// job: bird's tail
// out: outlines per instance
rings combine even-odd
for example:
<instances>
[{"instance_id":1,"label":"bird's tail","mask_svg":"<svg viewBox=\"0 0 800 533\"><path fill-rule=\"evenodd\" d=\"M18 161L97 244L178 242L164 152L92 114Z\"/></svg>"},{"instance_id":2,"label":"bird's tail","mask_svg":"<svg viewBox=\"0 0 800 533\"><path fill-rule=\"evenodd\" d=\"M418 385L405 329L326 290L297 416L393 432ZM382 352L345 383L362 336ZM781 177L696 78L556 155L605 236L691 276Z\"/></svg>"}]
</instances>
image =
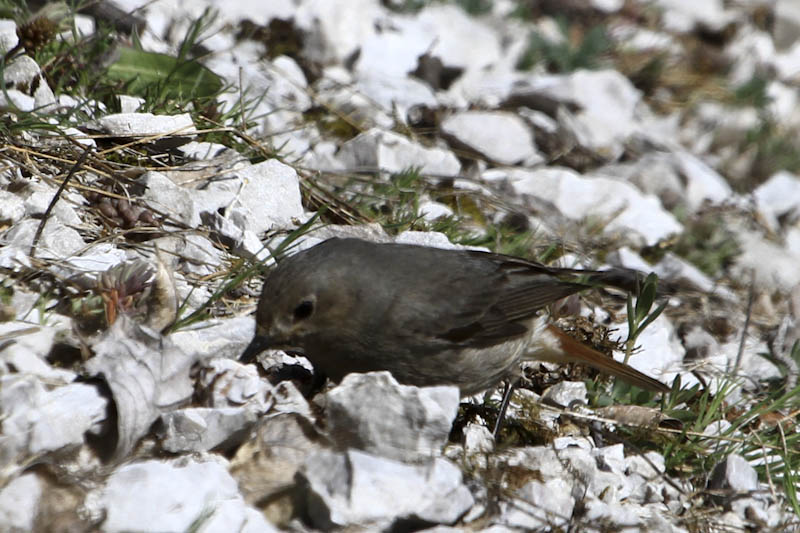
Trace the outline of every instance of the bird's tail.
<instances>
[{"instance_id":1,"label":"bird's tail","mask_svg":"<svg viewBox=\"0 0 800 533\"><path fill-rule=\"evenodd\" d=\"M524 357L525 359L546 361L558 363L572 362L586 365L604 373L612 375L641 388L657 392L669 392L670 388L656 379L652 378L628 365L617 361L610 357L574 339L558 328L552 325L542 325L540 332L532 336L532 340Z\"/></svg>"}]
</instances>

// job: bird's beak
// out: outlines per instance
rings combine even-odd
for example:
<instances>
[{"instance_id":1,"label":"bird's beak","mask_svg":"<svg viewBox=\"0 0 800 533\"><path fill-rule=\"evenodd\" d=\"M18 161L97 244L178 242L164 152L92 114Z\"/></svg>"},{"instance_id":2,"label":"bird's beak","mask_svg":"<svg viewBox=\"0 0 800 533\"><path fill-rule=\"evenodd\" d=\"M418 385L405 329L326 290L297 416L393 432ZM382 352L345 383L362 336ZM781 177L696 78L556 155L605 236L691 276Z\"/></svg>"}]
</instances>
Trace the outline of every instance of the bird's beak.
<instances>
[{"instance_id":1,"label":"bird's beak","mask_svg":"<svg viewBox=\"0 0 800 533\"><path fill-rule=\"evenodd\" d=\"M270 339L266 336L260 335L256 335L239 358L240 363L248 364L254 362L257 355L272 345Z\"/></svg>"}]
</instances>

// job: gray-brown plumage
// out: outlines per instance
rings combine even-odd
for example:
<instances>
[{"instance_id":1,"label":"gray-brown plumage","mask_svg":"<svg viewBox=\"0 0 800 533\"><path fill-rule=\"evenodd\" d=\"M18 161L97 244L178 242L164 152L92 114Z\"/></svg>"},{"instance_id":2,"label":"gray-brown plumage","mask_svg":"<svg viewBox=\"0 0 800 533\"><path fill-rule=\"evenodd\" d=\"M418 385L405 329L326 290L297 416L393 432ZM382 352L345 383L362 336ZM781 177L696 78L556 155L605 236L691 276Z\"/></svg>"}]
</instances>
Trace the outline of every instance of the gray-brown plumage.
<instances>
[{"instance_id":1,"label":"gray-brown plumage","mask_svg":"<svg viewBox=\"0 0 800 533\"><path fill-rule=\"evenodd\" d=\"M282 348L304 353L316 369L337 382L348 373L388 370L402 383L424 386L446 384L457 385L465 396L491 387L515 369L521 359L583 363L647 389L665 392L667 386L574 340L537 315L540 308L618 274L588 271L590 283L577 282L576 270L556 269L518 258L484 252L445 250L411 245L374 243L355 239L331 239L284 260L267 276L256 314L256 335L240 359L250 363L265 348Z\"/></svg>"}]
</instances>

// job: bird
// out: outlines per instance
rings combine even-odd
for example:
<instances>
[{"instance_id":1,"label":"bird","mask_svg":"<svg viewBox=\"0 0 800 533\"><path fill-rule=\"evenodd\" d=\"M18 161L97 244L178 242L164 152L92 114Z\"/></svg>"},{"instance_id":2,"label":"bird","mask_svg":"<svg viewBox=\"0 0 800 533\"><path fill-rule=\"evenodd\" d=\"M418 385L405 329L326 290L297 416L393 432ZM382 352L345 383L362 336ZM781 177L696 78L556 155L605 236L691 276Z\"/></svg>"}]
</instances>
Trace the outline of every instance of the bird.
<instances>
[{"instance_id":1,"label":"bird","mask_svg":"<svg viewBox=\"0 0 800 533\"><path fill-rule=\"evenodd\" d=\"M523 360L581 363L650 391L669 392L667 385L576 340L551 323L543 310L546 305L604 282L620 283L620 271L587 271L552 267L517 257L475 250L446 249L399 243L379 243L353 238L331 238L280 261L266 276L256 312L256 333L239 360L251 364L264 349L280 349L304 355L317 371L336 382L353 372L389 371L399 383L418 386L457 385L463 398L487 390L511 375Z\"/></svg>"}]
</instances>

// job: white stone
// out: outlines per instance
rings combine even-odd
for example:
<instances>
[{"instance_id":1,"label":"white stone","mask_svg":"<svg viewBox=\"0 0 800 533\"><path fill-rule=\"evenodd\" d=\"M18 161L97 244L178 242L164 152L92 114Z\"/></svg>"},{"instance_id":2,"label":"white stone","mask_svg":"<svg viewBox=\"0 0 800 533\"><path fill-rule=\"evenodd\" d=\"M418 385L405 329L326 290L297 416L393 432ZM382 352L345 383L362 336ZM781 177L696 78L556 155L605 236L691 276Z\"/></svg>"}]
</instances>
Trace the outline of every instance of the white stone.
<instances>
[{"instance_id":1,"label":"white stone","mask_svg":"<svg viewBox=\"0 0 800 533\"><path fill-rule=\"evenodd\" d=\"M200 161L207 160L212 160L220 155L230 149L224 145L218 143L200 142L193 141L179 147L178 150L186 157L191 159Z\"/></svg>"},{"instance_id":2,"label":"white stone","mask_svg":"<svg viewBox=\"0 0 800 533\"><path fill-rule=\"evenodd\" d=\"M748 25L744 25L736 33L729 44L725 47L724 52L725 57L731 60L731 71L728 75L731 85L741 85L751 80L767 65L771 65L776 58L776 53L773 39L769 34Z\"/></svg>"},{"instance_id":3,"label":"white stone","mask_svg":"<svg viewBox=\"0 0 800 533\"><path fill-rule=\"evenodd\" d=\"M678 152L676 155L683 174L687 182L687 188L685 197L687 205L694 212L705 200L715 204L719 204L731 196L732 190L723 177L709 166L693 155L686 152Z\"/></svg>"},{"instance_id":4,"label":"white stone","mask_svg":"<svg viewBox=\"0 0 800 533\"><path fill-rule=\"evenodd\" d=\"M603 178L586 179L573 171L565 168L550 167L532 171L514 170L504 171L517 194L533 196L554 204L564 216L574 220L582 220L587 217L595 217L609 222L605 227L606 232L622 232L630 237L637 235L646 244L651 245L673 234L682 231L682 227L672 214L664 210L656 197L649 195L644 195L631 185L620 181Z\"/></svg>"},{"instance_id":5,"label":"white stone","mask_svg":"<svg viewBox=\"0 0 800 533\"><path fill-rule=\"evenodd\" d=\"M775 218L781 217L789 213L795 213L800 214L800 178L796 175L787 171L779 171L771 176L769 179L757 187L753 194L758 208L764 211Z\"/></svg>"},{"instance_id":6,"label":"white stone","mask_svg":"<svg viewBox=\"0 0 800 533\"><path fill-rule=\"evenodd\" d=\"M631 183L647 194L653 194L660 199L665 208L670 209L683 203L686 195L684 182L681 178L674 153L669 153L654 152L645 154L640 158L632 162L620 163L606 165L590 172L588 176L622 180Z\"/></svg>"},{"instance_id":7,"label":"white stone","mask_svg":"<svg viewBox=\"0 0 800 533\"><path fill-rule=\"evenodd\" d=\"M512 93L521 95L534 94L552 99L556 102L577 107L572 117L575 123L571 125L562 123L562 126L569 126L580 142L589 148L611 159L616 159L623 151L622 143L632 134L641 128L636 122L636 109L641 100L641 92L624 76L617 71L609 70L591 71L579 70L569 74L539 76L531 75ZM570 114L565 110L561 114L561 122Z\"/></svg>"},{"instance_id":8,"label":"white stone","mask_svg":"<svg viewBox=\"0 0 800 533\"><path fill-rule=\"evenodd\" d=\"M56 336L61 328L40 326L32 327L30 322L16 321L0 322L0 336L7 336L15 341L6 345L0 350L0 369L5 373L9 373L12 366L18 373L36 376L52 384L67 384L73 381L76 375L73 371L51 367L44 359L52 348ZM20 314L26 314L24 309L19 309ZM27 317L29 321L31 317Z\"/></svg>"},{"instance_id":9,"label":"white stone","mask_svg":"<svg viewBox=\"0 0 800 533\"><path fill-rule=\"evenodd\" d=\"M34 100L34 104L37 110L49 111L56 107L57 101L56 97L43 76L39 78L39 82L36 87L33 93Z\"/></svg>"},{"instance_id":10,"label":"white stone","mask_svg":"<svg viewBox=\"0 0 800 533\"><path fill-rule=\"evenodd\" d=\"M363 131L373 128L380 128L384 130L395 128L395 120L392 114L383 108L366 95L362 94L357 87L335 81L329 78L321 78L315 82L313 89L316 94L316 101L342 117L346 117L348 123L354 125Z\"/></svg>"},{"instance_id":11,"label":"white stone","mask_svg":"<svg viewBox=\"0 0 800 533\"><path fill-rule=\"evenodd\" d=\"M21 55L5 66L3 73L3 81L11 87L17 88L30 86L33 82L41 73L41 69L34 59L26 55Z\"/></svg>"},{"instance_id":12,"label":"white stone","mask_svg":"<svg viewBox=\"0 0 800 533\"><path fill-rule=\"evenodd\" d=\"M25 206L23 200L17 195L4 190L0 190L0 222L13 224L21 220L25 213Z\"/></svg>"},{"instance_id":13,"label":"white stone","mask_svg":"<svg viewBox=\"0 0 800 533\"><path fill-rule=\"evenodd\" d=\"M466 249L488 251L488 248L480 247L460 245L452 243L443 233L430 231L413 231L409 230L401 233L395 238L395 242L403 244L408 244L447 249L455 249L459 250Z\"/></svg>"},{"instance_id":14,"label":"white stone","mask_svg":"<svg viewBox=\"0 0 800 533\"><path fill-rule=\"evenodd\" d=\"M434 108L439 106L433 91L427 84L419 80L407 77L393 78L364 73L357 79L356 86L358 91L380 106L387 113L395 112L400 116L406 116L410 108L419 105Z\"/></svg>"},{"instance_id":15,"label":"white stone","mask_svg":"<svg viewBox=\"0 0 800 533\"><path fill-rule=\"evenodd\" d=\"M612 35L618 41L620 46L627 50L635 50L639 51L656 50L668 51L671 53L680 53L682 49L671 35L667 33L640 27L637 25L632 24L630 25L624 25L614 29Z\"/></svg>"},{"instance_id":16,"label":"white stone","mask_svg":"<svg viewBox=\"0 0 800 533\"><path fill-rule=\"evenodd\" d=\"M87 136L87 134L80 130L72 127L62 129L60 133L70 138L82 146L87 147L95 148L97 144L95 140Z\"/></svg>"},{"instance_id":17,"label":"white stone","mask_svg":"<svg viewBox=\"0 0 800 533\"><path fill-rule=\"evenodd\" d=\"M140 183L146 187L143 197L145 203L157 213L163 213L175 218L193 228L200 226L200 218L195 198L199 195L194 191L190 191L179 186L162 173L153 171L148 171L140 179Z\"/></svg>"},{"instance_id":18,"label":"white stone","mask_svg":"<svg viewBox=\"0 0 800 533\"><path fill-rule=\"evenodd\" d=\"M261 513L252 513L245 503L234 480L228 472L223 460L209 460L200 463L187 457L168 461L151 460L123 465L115 470L108 478L105 485L87 499L87 507L106 512L101 528L108 533L118 533L133 531L157 533L167 531L189 531L202 518L202 531L210 533L221 533L240 530L271 532L278 531L265 521Z\"/></svg>"},{"instance_id":19,"label":"white stone","mask_svg":"<svg viewBox=\"0 0 800 533\"><path fill-rule=\"evenodd\" d=\"M758 488L758 475L754 468L741 455L733 454L726 457L724 461L716 465L713 469L709 483L709 487L713 489L726 489L731 490L737 493L748 493Z\"/></svg>"},{"instance_id":20,"label":"white stone","mask_svg":"<svg viewBox=\"0 0 800 533\"><path fill-rule=\"evenodd\" d=\"M385 28L381 32L372 34L362 42L362 48L354 67L357 78L374 77L385 80L390 83L400 81L408 77L408 73L416 69L419 57L426 53L432 41L435 42L435 34L439 32L440 28L426 28L434 34L426 33L417 17L411 18L398 18L398 23Z\"/></svg>"},{"instance_id":21,"label":"white stone","mask_svg":"<svg viewBox=\"0 0 800 533\"><path fill-rule=\"evenodd\" d=\"M57 188L48 185L42 182L37 183L33 183L29 186L27 191L28 195L25 201L26 215L36 218L42 218L56 194ZM60 223L70 226L80 226L83 222L71 204L62 196L58 200L53 207L52 213Z\"/></svg>"},{"instance_id":22,"label":"white stone","mask_svg":"<svg viewBox=\"0 0 800 533\"><path fill-rule=\"evenodd\" d=\"M688 373L684 372L682 364L685 352L672 324L662 313L659 317L647 326L637 337L636 343L641 349L629 359L628 363L636 369L657 379L663 383L671 384L676 375L681 374L683 386L690 386L698 382L696 378ZM628 327L627 320L614 325L615 330L613 336L623 343L628 337Z\"/></svg>"},{"instance_id":23,"label":"white stone","mask_svg":"<svg viewBox=\"0 0 800 533\"><path fill-rule=\"evenodd\" d=\"M433 222L441 218L452 216L454 213L450 207L441 203L427 200L420 203L418 210L419 215L423 217L423 219L429 222Z\"/></svg>"},{"instance_id":24,"label":"white stone","mask_svg":"<svg viewBox=\"0 0 800 533\"><path fill-rule=\"evenodd\" d=\"M112 135L143 137L149 136L172 135L190 135L197 131L191 117L188 113L177 115L155 115L151 113L120 113L105 116L94 121L93 125L102 131Z\"/></svg>"},{"instance_id":25,"label":"white stone","mask_svg":"<svg viewBox=\"0 0 800 533\"><path fill-rule=\"evenodd\" d=\"M46 224L36 248L36 257L63 260L77 253L85 248L86 244L80 235L75 229L51 222ZM27 251L33 242L40 221L33 219L24 219L7 231L0 240L0 246L15 244Z\"/></svg>"},{"instance_id":26,"label":"white stone","mask_svg":"<svg viewBox=\"0 0 800 533\"><path fill-rule=\"evenodd\" d=\"M257 421L259 413L257 409L245 407L230 407L216 408L194 407L171 411L162 415L161 420L163 427L160 431L161 438L161 444L164 450L172 453L208 451L225 444Z\"/></svg>"},{"instance_id":27,"label":"white stone","mask_svg":"<svg viewBox=\"0 0 800 533\"><path fill-rule=\"evenodd\" d=\"M0 378L0 405L3 414L2 432L5 437L0 448L0 457L5 462L19 454L20 458L62 449L69 446L78 446L84 443L84 433L106 418L106 401L95 386L75 383L63 386L47 391L39 380L28 375L10 374Z\"/></svg>"},{"instance_id":28,"label":"white stone","mask_svg":"<svg viewBox=\"0 0 800 533\"><path fill-rule=\"evenodd\" d=\"M607 524L611 527L621 530L628 529L638 529L643 527L644 525L638 514L639 506L635 505L626 505L615 502L609 503L596 499L591 498L586 500L586 513L585 518L588 523L598 523Z\"/></svg>"},{"instance_id":29,"label":"white stone","mask_svg":"<svg viewBox=\"0 0 800 533\"><path fill-rule=\"evenodd\" d=\"M794 45L784 52L775 54L772 63L777 72L779 79L788 83L792 83L796 82L796 78L800 67L800 42L796 42Z\"/></svg>"},{"instance_id":30,"label":"white stone","mask_svg":"<svg viewBox=\"0 0 800 533\"><path fill-rule=\"evenodd\" d=\"M464 429L464 450L466 454L483 454L490 453L494 450L495 444L494 438L491 432L484 425L473 423L469 423Z\"/></svg>"},{"instance_id":31,"label":"white stone","mask_svg":"<svg viewBox=\"0 0 800 533\"><path fill-rule=\"evenodd\" d=\"M110 391L117 409L115 418L117 433L113 459L125 458L135 447L141 438L149 432L152 425L160 415L188 402L194 394L194 382L189 372L198 359L197 354L185 352L170 339L138 323L125 314L120 314L111 326L92 339L91 348L95 355L87 361L84 367L87 376L101 376Z\"/></svg>"},{"instance_id":32,"label":"white stone","mask_svg":"<svg viewBox=\"0 0 800 533\"><path fill-rule=\"evenodd\" d=\"M214 319L202 322L180 330L170 335L170 339L193 353L197 354L202 360L211 360L218 357L234 359L238 357L252 338L254 331L254 322L251 316L239 316L234 318ZM242 365L237 364L236 368Z\"/></svg>"},{"instance_id":33,"label":"white stone","mask_svg":"<svg viewBox=\"0 0 800 533\"><path fill-rule=\"evenodd\" d=\"M664 256L652 269L661 279L676 282L683 287L691 287L702 292L711 293L715 293L719 296L727 298L730 301L736 301L735 293L725 287L717 287L714 281L694 265L671 252L667 252Z\"/></svg>"},{"instance_id":34,"label":"white stone","mask_svg":"<svg viewBox=\"0 0 800 533\"><path fill-rule=\"evenodd\" d=\"M530 530L566 526L571 520L575 504L571 485L562 477L544 482L532 480L517 491L518 498L509 503L501 503L501 509L502 513L501 518L502 522L510 526Z\"/></svg>"},{"instance_id":35,"label":"white stone","mask_svg":"<svg viewBox=\"0 0 800 533\"><path fill-rule=\"evenodd\" d=\"M790 68L794 69L788 79L789 80L786 84L776 80L770 82L767 86L766 91L766 95L769 100L766 107L777 124L788 130L800 127L800 97L797 93L794 80L795 80L800 69L800 47L798 47L797 63Z\"/></svg>"},{"instance_id":36,"label":"white stone","mask_svg":"<svg viewBox=\"0 0 800 533\"><path fill-rule=\"evenodd\" d=\"M337 157L349 171L382 171L396 173L405 171L411 168L419 168L421 173L447 177L457 175L462 167L453 152L439 148L428 148L414 142L399 134L374 128L343 144Z\"/></svg>"},{"instance_id":37,"label":"white stone","mask_svg":"<svg viewBox=\"0 0 800 533\"><path fill-rule=\"evenodd\" d=\"M16 89L7 89L7 90L0 92L0 106L16 108L24 112L32 112L35 108L35 101L34 97L28 95Z\"/></svg>"},{"instance_id":38,"label":"white stone","mask_svg":"<svg viewBox=\"0 0 800 533\"><path fill-rule=\"evenodd\" d=\"M296 7L292 15L296 24L307 32L304 52L307 58L324 64L341 63L360 48L376 32L377 20L383 13L382 7L373 0L353 0L345 3L331 2L327 0L309 0Z\"/></svg>"},{"instance_id":39,"label":"white stone","mask_svg":"<svg viewBox=\"0 0 800 533\"><path fill-rule=\"evenodd\" d=\"M438 455L446 442L458 409L460 396L458 388L453 386L418 387L399 384L390 373L385 371L362 374L353 373L346 376L341 383L327 394L327 424L332 439L341 447L355 448L386 457L399 460L411 460ZM382 398L379 403L372 402L376 398Z\"/></svg>"},{"instance_id":40,"label":"white stone","mask_svg":"<svg viewBox=\"0 0 800 533\"><path fill-rule=\"evenodd\" d=\"M87 37L93 35L96 30L95 18L84 14L75 14L73 18L73 24L75 32L82 37ZM72 38L71 32L68 37Z\"/></svg>"},{"instance_id":41,"label":"white stone","mask_svg":"<svg viewBox=\"0 0 800 533\"><path fill-rule=\"evenodd\" d=\"M576 382L564 381L556 384L545 390L542 396L543 399L548 400L564 407L570 407L573 402L579 402L586 403L587 391L585 382Z\"/></svg>"},{"instance_id":42,"label":"white stone","mask_svg":"<svg viewBox=\"0 0 800 533\"><path fill-rule=\"evenodd\" d=\"M496 108L511 94L514 84L518 81L520 74L515 65L517 54L515 48L520 48L519 43L516 47L512 44L501 59L481 69L469 68L460 76L456 79L447 92L437 91L437 97L440 107L458 109L466 109L473 103L477 108L486 109ZM525 109L521 108L518 111L521 117Z\"/></svg>"},{"instance_id":43,"label":"white stone","mask_svg":"<svg viewBox=\"0 0 800 533\"><path fill-rule=\"evenodd\" d=\"M665 457L659 453L654 451L650 451L643 454L635 453L630 454L624 457L624 468L627 475L639 475L646 479L657 479L666 472Z\"/></svg>"},{"instance_id":44,"label":"white stone","mask_svg":"<svg viewBox=\"0 0 800 533\"><path fill-rule=\"evenodd\" d=\"M737 108L717 102L703 102L698 104L692 118L700 123L700 127L705 131L713 131L713 145L719 147L730 145L738 146L748 142L748 135L761 124L762 119L759 111L752 107ZM680 152L676 157L681 158Z\"/></svg>"},{"instance_id":45,"label":"white stone","mask_svg":"<svg viewBox=\"0 0 800 533\"><path fill-rule=\"evenodd\" d=\"M0 246L0 268L8 269L13 272L18 272L24 268L31 268L31 264L30 257L26 254L30 247L25 247L24 252L22 246L16 245L7 245Z\"/></svg>"},{"instance_id":46,"label":"white stone","mask_svg":"<svg viewBox=\"0 0 800 533\"><path fill-rule=\"evenodd\" d=\"M775 0L773 7L774 23L773 33L775 45L779 50L789 48L800 40L800 3L793 0Z\"/></svg>"},{"instance_id":47,"label":"white stone","mask_svg":"<svg viewBox=\"0 0 800 533\"><path fill-rule=\"evenodd\" d=\"M19 41L16 32L17 25L13 20L7 19L0 19L0 50L7 52L17 45Z\"/></svg>"},{"instance_id":48,"label":"white stone","mask_svg":"<svg viewBox=\"0 0 800 533\"><path fill-rule=\"evenodd\" d=\"M800 227L794 226L796 227L789 228L785 236L786 248L788 252L797 257L800 257Z\"/></svg>"},{"instance_id":49,"label":"white stone","mask_svg":"<svg viewBox=\"0 0 800 533\"><path fill-rule=\"evenodd\" d=\"M609 265L622 267L641 271L642 272L648 272L652 271L652 265L644 260L641 256L626 246L623 246L606 255L606 260Z\"/></svg>"},{"instance_id":50,"label":"white stone","mask_svg":"<svg viewBox=\"0 0 800 533\"><path fill-rule=\"evenodd\" d=\"M377 74L388 79L398 80L417 68L419 57L426 53L439 58L446 67L480 70L496 63L503 57L500 34L483 21L469 15L458 6L433 4L423 9L415 17L394 17L392 24L362 41L362 51L355 68L359 74Z\"/></svg>"},{"instance_id":51,"label":"white stone","mask_svg":"<svg viewBox=\"0 0 800 533\"><path fill-rule=\"evenodd\" d=\"M692 0L657 0L655 4L661 6L663 10L663 24L668 30L681 33L687 33L692 31L699 25L714 31L721 31L728 24L734 20L734 13L725 9L723 0L706 0L699 2Z\"/></svg>"},{"instance_id":52,"label":"white stone","mask_svg":"<svg viewBox=\"0 0 800 533\"><path fill-rule=\"evenodd\" d=\"M33 531L39 503L42 493L41 483L37 475L33 473L26 473L10 481L0 491L0 528L5 531L16 532Z\"/></svg>"},{"instance_id":53,"label":"white stone","mask_svg":"<svg viewBox=\"0 0 800 533\"><path fill-rule=\"evenodd\" d=\"M715 369L719 371L717 375L721 382L714 385L724 385L726 379L729 379L731 369L736 368L737 360L739 364L737 375L743 378L742 387L749 391L758 391L766 381L783 378L783 373L774 363L758 354L768 353L769 349L766 339L750 336L744 341L744 348L740 356L741 341L738 335L720 345L719 350L710 360L717 363ZM742 394L741 389L737 389L730 396L732 402L737 402L737 396Z\"/></svg>"},{"instance_id":54,"label":"white stone","mask_svg":"<svg viewBox=\"0 0 800 533\"><path fill-rule=\"evenodd\" d=\"M198 385L204 387L208 404L213 407L237 407L252 401L261 401L271 390L272 386L260 378L255 365L244 365L233 359L223 357L208 360L202 364Z\"/></svg>"},{"instance_id":55,"label":"white stone","mask_svg":"<svg viewBox=\"0 0 800 533\"><path fill-rule=\"evenodd\" d=\"M291 167L275 159L270 159L232 173L242 181L241 191L237 195L237 202L247 210L248 229L257 234L270 230L293 228L305 219L304 212L301 202L299 179L296 171Z\"/></svg>"},{"instance_id":56,"label":"white stone","mask_svg":"<svg viewBox=\"0 0 800 533\"><path fill-rule=\"evenodd\" d=\"M710 423L704 430L702 434L714 437L723 437L724 435L728 435L729 429L731 428L732 424L725 419Z\"/></svg>"},{"instance_id":57,"label":"white stone","mask_svg":"<svg viewBox=\"0 0 800 533\"><path fill-rule=\"evenodd\" d=\"M145 102L144 98L134 96L126 95L118 95L117 97L120 103L121 113L128 114L132 114L137 112L138 110Z\"/></svg>"},{"instance_id":58,"label":"white stone","mask_svg":"<svg viewBox=\"0 0 800 533\"><path fill-rule=\"evenodd\" d=\"M513 113L485 111L464 111L451 116L442 121L441 128L443 133L450 136L490 160L503 165L513 165L532 166L544 161L544 157L537 153L532 132L525 122Z\"/></svg>"},{"instance_id":59,"label":"white stone","mask_svg":"<svg viewBox=\"0 0 800 533\"><path fill-rule=\"evenodd\" d=\"M781 291L787 293L800 282L800 271L797 267L798 257L785 248L771 242L757 232L749 231L741 231L736 234L741 253L736 257L732 275L745 279L749 279L751 270L755 275L755 281L758 287Z\"/></svg>"},{"instance_id":60,"label":"white stone","mask_svg":"<svg viewBox=\"0 0 800 533\"><path fill-rule=\"evenodd\" d=\"M605 13L613 13L618 11L624 6L625 0L591 0L590 2L592 6L601 11Z\"/></svg>"},{"instance_id":61,"label":"white stone","mask_svg":"<svg viewBox=\"0 0 800 533\"><path fill-rule=\"evenodd\" d=\"M307 482L311 505L309 513L315 526L327 529L335 525L340 526L352 524L372 530L383 529L397 519L415 518L435 523L453 523L473 505L474 499L463 483L461 470L447 459L438 458L429 463L417 466L409 465L357 451L353 450L342 453L323 451L312 454L307 460L300 473Z\"/></svg>"},{"instance_id":62,"label":"white stone","mask_svg":"<svg viewBox=\"0 0 800 533\"><path fill-rule=\"evenodd\" d=\"M422 28L422 34L426 36L425 42L430 46L430 54L440 58L446 66L470 69L483 69L501 60L504 53L499 33L487 23L469 15L459 6L452 4L432 4L418 14L417 19Z\"/></svg>"}]
</instances>

